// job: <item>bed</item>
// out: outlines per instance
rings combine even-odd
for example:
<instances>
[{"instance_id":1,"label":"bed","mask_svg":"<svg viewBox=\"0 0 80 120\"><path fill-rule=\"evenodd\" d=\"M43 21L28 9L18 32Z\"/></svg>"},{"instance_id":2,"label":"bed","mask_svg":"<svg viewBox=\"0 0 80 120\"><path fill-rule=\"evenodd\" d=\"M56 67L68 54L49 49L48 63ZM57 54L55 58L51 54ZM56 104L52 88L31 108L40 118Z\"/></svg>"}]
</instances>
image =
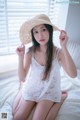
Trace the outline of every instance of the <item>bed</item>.
<instances>
[{"instance_id":1,"label":"bed","mask_svg":"<svg viewBox=\"0 0 80 120\"><path fill-rule=\"evenodd\" d=\"M62 90L66 90L68 92L68 96L67 98L62 105L57 116L56 120L80 120L80 59L79 61L80 55L80 43L74 42L69 42L68 45L68 49L75 63L77 68L78 74L76 78L71 78L66 74L62 68L61 69L61 88ZM18 76L14 74L15 75L13 75L9 77L4 79L0 79L0 120L4 120L2 118L2 113L7 113L8 120L12 120L13 119L12 112L12 107L13 101L18 91L19 85ZM31 116L27 119L30 120L31 120L32 115L29 115Z\"/></svg>"}]
</instances>

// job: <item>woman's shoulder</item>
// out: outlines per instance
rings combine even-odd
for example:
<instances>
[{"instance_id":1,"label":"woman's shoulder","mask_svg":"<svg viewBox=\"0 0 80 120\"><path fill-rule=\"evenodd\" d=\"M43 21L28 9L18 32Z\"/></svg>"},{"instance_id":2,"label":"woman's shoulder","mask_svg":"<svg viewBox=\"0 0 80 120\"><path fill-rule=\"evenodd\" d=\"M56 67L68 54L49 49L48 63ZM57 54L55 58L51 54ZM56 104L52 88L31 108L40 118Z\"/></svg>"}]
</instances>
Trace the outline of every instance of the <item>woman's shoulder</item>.
<instances>
[{"instance_id":1,"label":"woman's shoulder","mask_svg":"<svg viewBox=\"0 0 80 120\"><path fill-rule=\"evenodd\" d=\"M56 46L54 46L54 49L56 52L61 50L62 49Z\"/></svg>"},{"instance_id":2,"label":"woman's shoulder","mask_svg":"<svg viewBox=\"0 0 80 120\"><path fill-rule=\"evenodd\" d=\"M54 46L53 53L54 54L58 54L61 50L62 49L56 46Z\"/></svg>"},{"instance_id":3,"label":"woman's shoulder","mask_svg":"<svg viewBox=\"0 0 80 120\"><path fill-rule=\"evenodd\" d=\"M32 47L30 47L26 49L25 54L26 57L31 58L32 56Z\"/></svg>"},{"instance_id":4,"label":"woman's shoulder","mask_svg":"<svg viewBox=\"0 0 80 120\"><path fill-rule=\"evenodd\" d=\"M61 48L60 48L56 46L54 46L54 53L55 55L58 59L59 61L61 54Z\"/></svg>"}]
</instances>

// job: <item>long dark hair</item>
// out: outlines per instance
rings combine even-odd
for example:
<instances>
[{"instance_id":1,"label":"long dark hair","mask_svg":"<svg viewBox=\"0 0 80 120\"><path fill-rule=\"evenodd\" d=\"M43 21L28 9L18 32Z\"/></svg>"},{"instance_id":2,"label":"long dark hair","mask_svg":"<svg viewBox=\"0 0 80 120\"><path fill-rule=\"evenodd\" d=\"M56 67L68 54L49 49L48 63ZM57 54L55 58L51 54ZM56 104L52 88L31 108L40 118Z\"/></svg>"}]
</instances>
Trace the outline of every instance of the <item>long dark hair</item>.
<instances>
[{"instance_id":1,"label":"long dark hair","mask_svg":"<svg viewBox=\"0 0 80 120\"><path fill-rule=\"evenodd\" d=\"M46 65L44 73L42 81L43 80L45 80L49 75L51 68L53 55L53 27L51 25L45 24L44 24L47 29L49 32L49 39L47 45L47 49L46 53L47 57ZM33 30L32 28L31 32L33 45L32 48L35 52L36 50L40 45L35 39L33 34Z\"/></svg>"}]
</instances>

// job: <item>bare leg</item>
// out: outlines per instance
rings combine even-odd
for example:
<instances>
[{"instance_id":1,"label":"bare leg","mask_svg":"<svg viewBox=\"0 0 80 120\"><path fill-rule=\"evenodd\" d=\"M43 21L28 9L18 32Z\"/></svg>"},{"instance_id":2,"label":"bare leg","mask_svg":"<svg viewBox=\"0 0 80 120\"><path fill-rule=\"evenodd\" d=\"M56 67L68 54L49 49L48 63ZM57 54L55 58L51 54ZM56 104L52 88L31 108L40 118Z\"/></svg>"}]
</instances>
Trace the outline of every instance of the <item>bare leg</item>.
<instances>
[{"instance_id":1,"label":"bare leg","mask_svg":"<svg viewBox=\"0 0 80 120\"><path fill-rule=\"evenodd\" d=\"M15 115L14 111L15 113L18 106L22 96L22 90L23 82L19 83L21 84L18 92L14 100L12 109L12 113L14 113Z\"/></svg>"},{"instance_id":2,"label":"bare leg","mask_svg":"<svg viewBox=\"0 0 80 120\"><path fill-rule=\"evenodd\" d=\"M38 104L37 102L36 108L34 113L33 118L32 120L45 120L48 113L54 103L52 101L48 100L44 100L40 101Z\"/></svg>"},{"instance_id":3,"label":"bare leg","mask_svg":"<svg viewBox=\"0 0 80 120\"><path fill-rule=\"evenodd\" d=\"M35 104L36 103L32 101L28 101L27 99L27 101L23 99L21 95L21 90L18 95L17 95L13 105L13 120L26 120L27 119Z\"/></svg>"},{"instance_id":4,"label":"bare leg","mask_svg":"<svg viewBox=\"0 0 80 120\"><path fill-rule=\"evenodd\" d=\"M56 117L60 108L67 96L67 92L62 92L62 96L61 101L60 103L55 103L50 110L46 118L46 120L55 120Z\"/></svg>"},{"instance_id":5,"label":"bare leg","mask_svg":"<svg viewBox=\"0 0 80 120\"><path fill-rule=\"evenodd\" d=\"M18 106L21 99L22 94L21 96L21 89L17 94L14 100L12 109L12 113L15 114L16 112L16 110Z\"/></svg>"}]
</instances>

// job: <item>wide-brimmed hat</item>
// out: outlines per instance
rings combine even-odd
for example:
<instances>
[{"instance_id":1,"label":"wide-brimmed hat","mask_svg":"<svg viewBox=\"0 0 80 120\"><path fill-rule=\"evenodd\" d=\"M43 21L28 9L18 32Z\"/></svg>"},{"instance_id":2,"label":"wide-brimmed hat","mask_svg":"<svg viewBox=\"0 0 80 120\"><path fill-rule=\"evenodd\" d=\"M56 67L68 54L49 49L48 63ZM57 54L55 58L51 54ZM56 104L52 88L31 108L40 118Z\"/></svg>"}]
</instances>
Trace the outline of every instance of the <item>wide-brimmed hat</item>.
<instances>
[{"instance_id":1,"label":"wide-brimmed hat","mask_svg":"<svg viewBox=\"0 0 80 120\"><path fill-rule=\"evenodd\" d=\"M39 14L41 15L38 15L31 19L23 23L20 29L20 39L23 44L26 44L32 41L31 32L32 28L38 25L43 24L48 24L52 26L53 27L53 31L57 30L60 31L60 29L58 27L51 23L51 22L48 16L44 14Z\"/></svg>"}]
</instances>

